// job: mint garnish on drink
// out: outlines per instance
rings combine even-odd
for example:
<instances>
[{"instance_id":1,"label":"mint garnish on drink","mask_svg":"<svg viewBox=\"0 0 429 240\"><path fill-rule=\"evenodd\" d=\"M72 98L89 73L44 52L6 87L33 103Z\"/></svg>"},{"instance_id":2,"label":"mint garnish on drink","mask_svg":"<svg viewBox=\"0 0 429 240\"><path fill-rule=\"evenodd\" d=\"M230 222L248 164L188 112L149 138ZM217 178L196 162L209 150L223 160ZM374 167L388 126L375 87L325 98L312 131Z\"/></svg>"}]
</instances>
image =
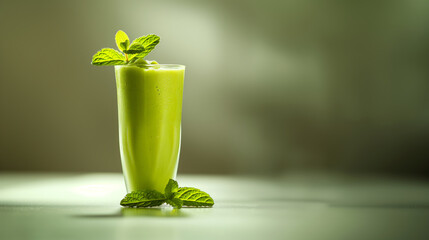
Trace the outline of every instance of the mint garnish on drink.
<instances>
[{"instance_id":1,"label":"mint garnish on drink","mask_svg":"<svg viewBox=\"0 0 429 240\"><path fill-rule=\"evenodd\" d=\"M93 57L91 64L99 66L106 65L120 65L136 63L141 62L145 63L144 57L150 53L160 41L159 37L153 34L148 35L140 37L136 39L130 43L128 36L125 32L119 30L116 34L115 38L117 47L120 51L110 48L104 48L95 54Z\"/></svg>"},{"instance_id":2,"label":"mint garnish on drink","mask_svg":"<svg viewBox=\"0 0 429 240\"><path fill-rule=\"evenodd\" d=\"M196 207L212 207L214 203L213 199L207 193L196 188L186 187L179 187L177 182L171 178L166 186L163 194L155 190L135 191L129 193L121 200L120 205L128 207L148 207L159 206L166 203L174 207L179 209L183 206Z\"/></svg>"}]
</instances>

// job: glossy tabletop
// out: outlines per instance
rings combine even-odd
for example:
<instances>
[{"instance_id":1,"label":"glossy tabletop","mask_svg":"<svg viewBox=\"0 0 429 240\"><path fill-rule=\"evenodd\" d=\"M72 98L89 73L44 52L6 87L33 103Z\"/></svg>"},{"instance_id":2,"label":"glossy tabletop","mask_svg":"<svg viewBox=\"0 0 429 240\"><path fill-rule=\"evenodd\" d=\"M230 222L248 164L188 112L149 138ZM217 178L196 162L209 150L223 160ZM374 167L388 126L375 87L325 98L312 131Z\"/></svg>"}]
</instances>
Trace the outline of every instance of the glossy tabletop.
<instances>
[{"instance_id":1,"label":"glossy tabletop","mask_svg":"<svg viewBox=\"0 0 429 240\"><path fill-rule=\"evenodd\" d=\"M370 177L324 174L305 174L293 173L278 177L242 176L179 175L177 180L181 186L193 186L206 191L211 194L215 201L214 208L184 208L177 210L164 206L157 208L143 209L121 208L119 202L125 193L122 175L109 173L59 174L0 173L0 239L30 239L34 240L87 239L189 239L289 239L293 240L308 239L429 239L429 182L394 178Z\"/></svg>"}]
</instances>

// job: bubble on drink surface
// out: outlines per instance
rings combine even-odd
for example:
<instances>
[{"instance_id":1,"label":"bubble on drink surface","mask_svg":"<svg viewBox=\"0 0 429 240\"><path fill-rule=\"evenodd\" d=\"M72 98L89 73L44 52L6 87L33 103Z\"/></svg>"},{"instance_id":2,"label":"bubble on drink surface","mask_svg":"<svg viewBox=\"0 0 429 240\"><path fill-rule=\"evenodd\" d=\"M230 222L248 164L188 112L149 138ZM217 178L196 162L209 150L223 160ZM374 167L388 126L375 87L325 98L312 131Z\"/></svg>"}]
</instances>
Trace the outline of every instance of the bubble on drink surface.
<instances>
[{"instance_id":1,"label":"bubble on drink surface","mask_svg":"<svg viewBox=\"0 0 429 240\"><path fill-rule=\"evenodd\" d=\"M133 63L140 65L149 64L148 61L145 60L141 58L137 60Z\"/></svg>"},{"instance_id":2,"label":"bubble on drink surface","mask_svg":"<svg viewBox=\"0 0 429 240\"><path fill-rule=\"evenodd\" d=\"M157 69L161 67L160 66L158 62L154 60L149 60L139 59L133 63L135 64L135 65L143 67L147 67L148 64L150 67L151 68Z\"/></svg>"},{"instance_id":3,"label":"bubble on drink surface","mask_svg":"<svg viewBox=\"0 0 429 240\"><path fill-rule=\"evenodd\" d=\"M149 63L147 64L154 65L152 67L156 69L160 68L160 66L158 62L154 60L145 60Z\"/></svg>"}]
</instances>

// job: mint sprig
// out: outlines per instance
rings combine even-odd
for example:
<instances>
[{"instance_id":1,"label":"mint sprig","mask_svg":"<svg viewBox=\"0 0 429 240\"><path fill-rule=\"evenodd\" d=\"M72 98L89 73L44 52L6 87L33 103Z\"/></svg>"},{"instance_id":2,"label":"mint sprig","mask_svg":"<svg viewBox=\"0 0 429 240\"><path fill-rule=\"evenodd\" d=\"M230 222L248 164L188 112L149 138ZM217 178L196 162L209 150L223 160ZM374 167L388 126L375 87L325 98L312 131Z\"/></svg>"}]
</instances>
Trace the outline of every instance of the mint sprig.
<instances>
[{"instance_id":1,"label":"mint sprig","mask_svg":"<svg viewBox=\"0 0 429 240\"><path fill-rule=\"evenodd\" d=\"M120 203L122 206L129 207L150 207L159 206L166 203L174 207L179 209L183 206L194 207L212 207L214 203L213 199L207 193L196 188L188 187L179 187L177 181L170 179L165 188L163 194L155 190L135 191L128 193Z\"/></svg>"},{"instance_id":2,"label":"mint sprig","mask_svg":"<svg viewBox=\"0 0 429 240\"><path fill-rule=\"evenodd\" d=\"M120 29L115 36L116 45L121 52L110 48L104 48L98 52L93 56L91 64L98 66L107 65L121 65L135 63L139 60L143 60L155 47L159 43L160 39L159 37L153 34L148 35L140 37L134 40L131 44L127 34Z\"/></svg>"}]
</instances>

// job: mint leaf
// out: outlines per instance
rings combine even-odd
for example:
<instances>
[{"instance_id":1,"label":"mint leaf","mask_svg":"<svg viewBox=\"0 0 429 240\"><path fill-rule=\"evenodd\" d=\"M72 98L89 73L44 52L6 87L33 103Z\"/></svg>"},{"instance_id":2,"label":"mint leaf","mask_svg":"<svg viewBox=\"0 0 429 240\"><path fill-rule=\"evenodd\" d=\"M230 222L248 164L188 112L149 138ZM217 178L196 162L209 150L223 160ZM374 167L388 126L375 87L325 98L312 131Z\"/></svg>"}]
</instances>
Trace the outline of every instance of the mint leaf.
<instances>
[{"instance_id":1,"label":"mint leaf","mask_svg":"<svg viewBox=\"0 0 429 240\"><path fill-rule=\"evenodd\" d=\"M196 188L188 187L183 187L179 188L177 181L170 179L165 188L165 195L155 190L135 191L129 193L122 199L120 203L122 206L133 207L148 207L159 206L165 202L166 203L178 209L182 208L182 206L199 207L212 207L214 203L213 199L207 193Z\"/></svg>"},{"instance_id":2,"label":"mint leaf","mask_svg":"<svg viewBox=\"0 0 429 240\"><path fill-rule=\"evenodd\" d=\"M164 192L165 190L165 195L167 199L172 199L174 197L174 193L175 193L179 190L177 181L170 179L166 186Z\"/></svg>"},{"instance_id":3,"label":"mint leaf","mask_svg":"<svg viewBox=\"0 0 429 240\"><path fill-rule=\"evenodd\" d=\"M177 192L179 188L178 185L177 181L170 179L165 188L165 193L164 193L166 197L167 198L166 203L174 207L179 209L182 207L183 203L184 202L180 199L176 197Z\"/></svg>"},{"instance_id":4,"label":"mint leaf","mask_svg":"<svg viewBox=\"0 0 429 240\"><path fill-rule=\"evenodd\" d=\"M127 50L123 50L124 53L129 54L137 54L142 52L146 50L145 49L140 43L135 43L133 42L129 47Z\"/></svg>"},{"instance_id":5,"label":"mint leaf","mask_svg":"<svg viewBox=\"0 0 429 240\"><path fill-rule=\"evenodd\" d=\"M158 35L151 34L149 35L148 35L141 37L138 38L133 41L133 44L136 43L143 45L144 49L142 52L135 55L133 55L130 57L130 61L131 61L138 58L143 58L151 52L159 42L160 41L160 37L156 36Z\"/></svg>"},{"instance_id":6,"label":"mint leaf","mask_svg":"<svg viewBox=\"0 0 429 240\"><path fill-rule=\"evenodd\" d=\"M147 54L148 53L153 50L158 43L159 43L160 39L160 37L156 35L152 34L148 35L145 36L141 37L140 37L134 40L133 43L136 42L142 44L146 50Z\"/></svg>"},{"instance_id":7,"label":"mint leaf","mask_svg":"<svg viewBox=\"0 0 429 240\"><path fill-rule=\"evenodd\" d=\"M120 203L122 206L135 207L149 207L158 206L164 203L166 199L164 195L164 194L161 193L155 190L148 190L144 191L134 191L130 193L129 193L122 199Z\"/></svg>"},{"instance_id":8,"label":"mint leaf","mask_svg":"<svg viewBox=\"0 0 429 240\"><path fill-rule=\"evenodd\" d=\"M120 65L125 63L125 57L119 52L113 49L109 48L104 48L95 54L93 57L91 64L100 66L103 65Z\"/></svg>"},{"instance_id":9,"label":"mint leaf","mask_svg":"<svg viewBox=\"0 0 429 240\"><path fill-rule=\"evenodd\" d=\"M130 46L130 41L127 35L124 31L120 30L116 32L115 38L116 44L120 51L122 51L125 55L113 49L107 48L103 49L95 54L93 57L92 64L100 66L103 65L114 65L131 64L135 64L138 60L142 59L155 48L155 46L159 43L160 39L157 35L152 34L135 39Z\"/></svg>"},{"instance_id":10,"label":"mint leaf","mask_svg":"<svg viewBox=\"0 0 429 240\"><path fill-rule=\"evenodd\" d=\"M183 201L181 199L177 198L170 198L172 199L168 199L167 198L166 203L174 207L175 208L180 209L183 205Z\"/></svg>"},{"instance_id":11,"label":"mint leaf","mask_svg":"<svg viewBox=\"0 0 429 240\"><path fill-rule=\"evenodd\" d=\"M210 207L214 205L214 202L210 195L205 192L200 190L196 188L188 187L180 187L174 197L182 200L184 206L203 207Z\"/></svg>"},{"instance_id":12,"label":"mint leaf","mask_svg":"<svg viewBox=\"0 0 429 240\"><path fill-rule=\"evenodd\" d=\"M121 30L120 30L116 33L115 38L115 39L118 49L125 53L124 50L127 50L130 42L128 37L126 33Z\"/></svg>"}]
</instances>

